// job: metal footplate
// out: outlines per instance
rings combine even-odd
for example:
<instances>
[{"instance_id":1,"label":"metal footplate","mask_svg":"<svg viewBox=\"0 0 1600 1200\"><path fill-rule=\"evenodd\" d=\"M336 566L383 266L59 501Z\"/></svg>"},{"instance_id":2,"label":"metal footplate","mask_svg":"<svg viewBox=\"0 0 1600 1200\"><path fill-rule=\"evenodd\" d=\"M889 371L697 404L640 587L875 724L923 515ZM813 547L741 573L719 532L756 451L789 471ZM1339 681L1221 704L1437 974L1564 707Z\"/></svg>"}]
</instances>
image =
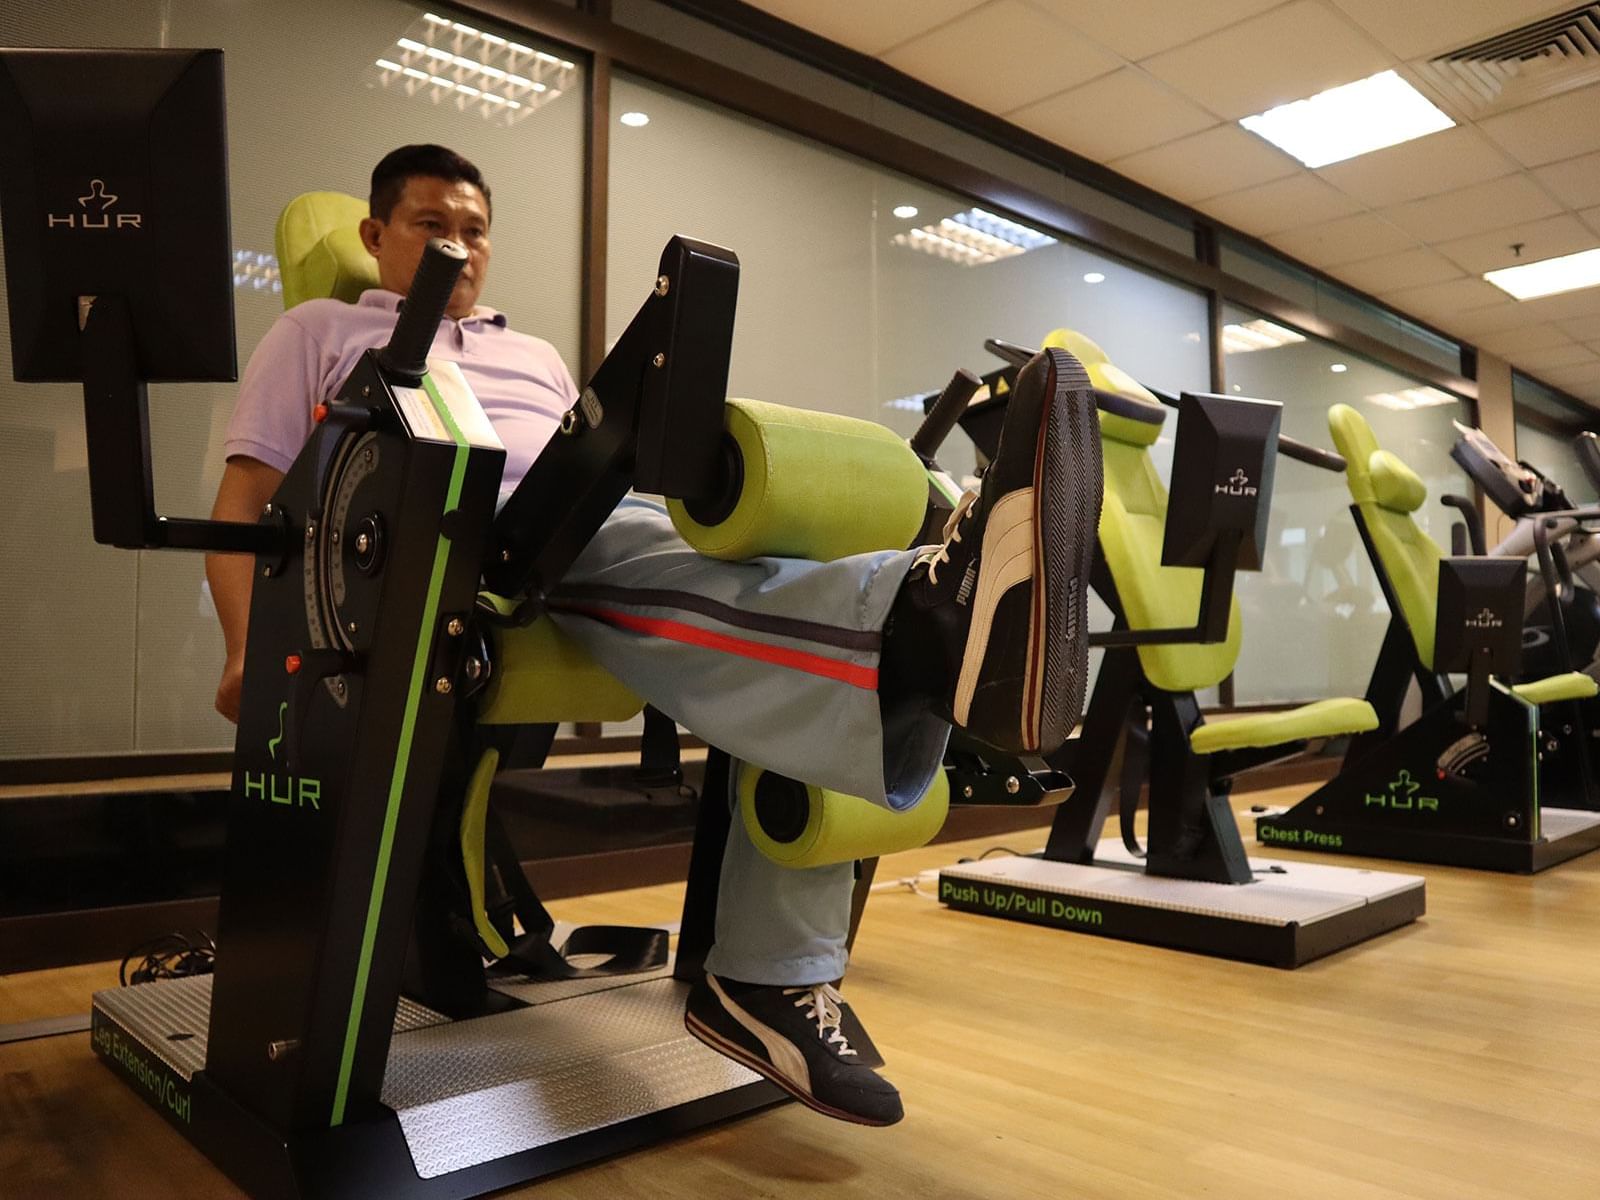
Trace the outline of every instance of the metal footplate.
<instances>
[{"instance_id":1,"label":"metal footplate","mask_svg":"<svg viewBox=\"0 0 1600 1200\"><path fill-rule=\"evenodd\" d=\"M356 1195L461 1197L540 1175L777 1101L782 1094L751 1072L694 1040L682 1026L686 986L672 979L669 968L619 984L616 978L533 983L508 981L499 988L528 1006L470 1020L455 1021L403 999L397 1017L381 1096L408 1152L411 1171L396 1179L392 1161ZM204 1072L212 979L198 976L107 990L94 995L92 1036L95 1052L134 1084L136 1091L237 1180L226 1143L240 1116L208 1083ZM246 1185L266 1195L281 1191L256 1175ZM321 1188L284 1186L283 1195L323 1194ZM312 1147L311 1157L328 1157L328 1147ZM358 1172L363 1154L357 1152L348 1172Z\"/></svg>"},{"instance_id":2,"label":"metal footplate","mask_svg":"<svg viewBox=\"0 0 1600 1200\"><path fill-rule=\"evenodd\" d=\"M951 908L1108 937L1288 968L1296 967L1411 922L1425 912L1425 883L1421 876L1276 860L1250 859L1255 882L1238 886L1153 876L1119 841L1103 840L1092 865L1051 861L1031 856L1005 856L944 868L940 873L938 898Z\"/></svg>"}]
</instances>

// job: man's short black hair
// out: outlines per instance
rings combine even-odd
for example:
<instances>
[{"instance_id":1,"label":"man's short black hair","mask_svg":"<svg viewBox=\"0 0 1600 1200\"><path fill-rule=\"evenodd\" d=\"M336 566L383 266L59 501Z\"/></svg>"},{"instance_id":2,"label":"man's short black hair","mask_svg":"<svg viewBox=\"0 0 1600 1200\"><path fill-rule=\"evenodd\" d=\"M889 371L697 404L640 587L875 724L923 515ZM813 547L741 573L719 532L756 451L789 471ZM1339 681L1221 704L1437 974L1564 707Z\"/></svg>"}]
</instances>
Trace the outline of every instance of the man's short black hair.
<instances>
[{"instance_id":1,"label":"man's short black hair","mask_svg":"<svg viewBox=\"0 0 1600 1200\"><path fill-rule=\"evenodd\" d=\"M470 161L448 148L434 144L416 144L399 147L385 156L372 171L369 209L371 217L388 221L409 177L423 176L439 178L451 182L468 182L481 191L492 217L492 205L490 190L478 168Z\"/></svg>"}]
</instances>

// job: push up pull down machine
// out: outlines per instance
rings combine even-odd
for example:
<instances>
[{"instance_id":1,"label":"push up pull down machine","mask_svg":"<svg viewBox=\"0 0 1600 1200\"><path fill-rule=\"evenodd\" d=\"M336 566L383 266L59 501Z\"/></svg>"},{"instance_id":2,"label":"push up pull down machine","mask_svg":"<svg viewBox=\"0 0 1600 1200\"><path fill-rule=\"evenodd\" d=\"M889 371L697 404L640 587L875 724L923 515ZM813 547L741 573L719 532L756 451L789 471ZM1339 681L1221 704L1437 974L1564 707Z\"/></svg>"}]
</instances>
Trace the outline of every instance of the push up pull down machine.
<instances>
[{"instance_id":1,"label":"push up pull down machine","mask_svg":"<svg viewBox=\"0 0 1600 1200\"><path fill-rule=\"evenodd\" d=\"M1338 456L1279 435L1281 404L1205 393L1160 397L1120 370L1086 337L1064 329L1048 338L1084 361L1099 402L1105 493L1091 586L1113 614L1113 627L1090 636L1105 652L1081 731L1048 760L1075 778L1079 790L1058 809L1042 855L996 857L943 869L938 894L950 907L1083 932L1287 967L1299 965L1408 923L1424 911L1424 881L1416 876L1249 859L1229 802L1234 776L1377 723L1371 709L1359 699L1334 699L1294 710L1205 722L1194 692L1217 684L1234 666L1242 631L1233 593L1235 571L1261 569L1278 454L1334 471L1344 466ZM971 408L964 424L982 454L991 455L1008 382L1000 371L991 380L992 399ZM1166 405L1179 410L1170 497L1147 453L1165 423ZM1137 800L1148 780L1148 832L1142 846L1133 827ZM986 345L1014 367L1033 352L993 340ZM1101 839L1120 792L1122 840Z\"/></svg>"}]
</instances>

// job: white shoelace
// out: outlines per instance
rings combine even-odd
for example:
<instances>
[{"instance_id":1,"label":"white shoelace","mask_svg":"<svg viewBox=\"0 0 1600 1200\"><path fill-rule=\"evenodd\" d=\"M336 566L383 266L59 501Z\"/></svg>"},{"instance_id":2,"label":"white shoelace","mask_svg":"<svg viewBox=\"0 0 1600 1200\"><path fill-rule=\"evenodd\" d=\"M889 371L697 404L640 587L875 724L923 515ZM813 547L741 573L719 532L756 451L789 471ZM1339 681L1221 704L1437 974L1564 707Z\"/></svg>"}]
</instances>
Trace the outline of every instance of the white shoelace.
<instances>
[{"instance_id":1,"label":"white shoelace","mask_svg":"<svg viewBox=\"0 0 1600 1200\"><path fill-rule=\"evenodd\" d=\"M925 559L928 564L928 579L930 583L937 584L937 567L948 562L950 557L949 553L951 545L962 541L959 527L980 495L976 490L967 490L962 495L955 508L948 517L943 530L944 541L938 550Z\"/></svg>"},{"instance_id":2,"label":"white shoelace","mask_svg":"<svg viewBox=\"0 0 1600 1200\"><path fill-rule=\"evenodd\" d=\"M811 1007L810 1018L818 1025L818 1037L836 1048L836 1052L841 1056L854 1056L858 1052L850 1047L840 1028L842 995L830 984L824 983L808 988L784 988L783 995L797 995L793 1006L797 1008Z\"/></svg>"}]
</instances>

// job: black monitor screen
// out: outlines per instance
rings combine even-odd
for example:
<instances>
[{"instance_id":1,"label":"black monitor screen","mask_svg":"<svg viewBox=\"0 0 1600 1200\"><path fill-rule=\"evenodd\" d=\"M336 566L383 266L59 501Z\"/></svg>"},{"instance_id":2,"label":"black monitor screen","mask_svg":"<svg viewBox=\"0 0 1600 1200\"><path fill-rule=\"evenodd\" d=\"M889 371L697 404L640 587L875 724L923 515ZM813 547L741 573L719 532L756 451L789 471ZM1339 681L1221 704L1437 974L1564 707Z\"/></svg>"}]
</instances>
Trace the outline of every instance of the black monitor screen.
<instances>
[{"instance_id":1,"label":"black monitor screen","mask_svg":"<svg viewBox=\"0 0 1600 1200\"><path fill-rule=\"evenodd\" d=\"M0 50L0 207L15 378L21 382L81 380L80 297L121 296L132 319L140 378L155 381L236 379L237 369L233 315L222 52L218 50Z\"/></svg>"}]
</instances>

